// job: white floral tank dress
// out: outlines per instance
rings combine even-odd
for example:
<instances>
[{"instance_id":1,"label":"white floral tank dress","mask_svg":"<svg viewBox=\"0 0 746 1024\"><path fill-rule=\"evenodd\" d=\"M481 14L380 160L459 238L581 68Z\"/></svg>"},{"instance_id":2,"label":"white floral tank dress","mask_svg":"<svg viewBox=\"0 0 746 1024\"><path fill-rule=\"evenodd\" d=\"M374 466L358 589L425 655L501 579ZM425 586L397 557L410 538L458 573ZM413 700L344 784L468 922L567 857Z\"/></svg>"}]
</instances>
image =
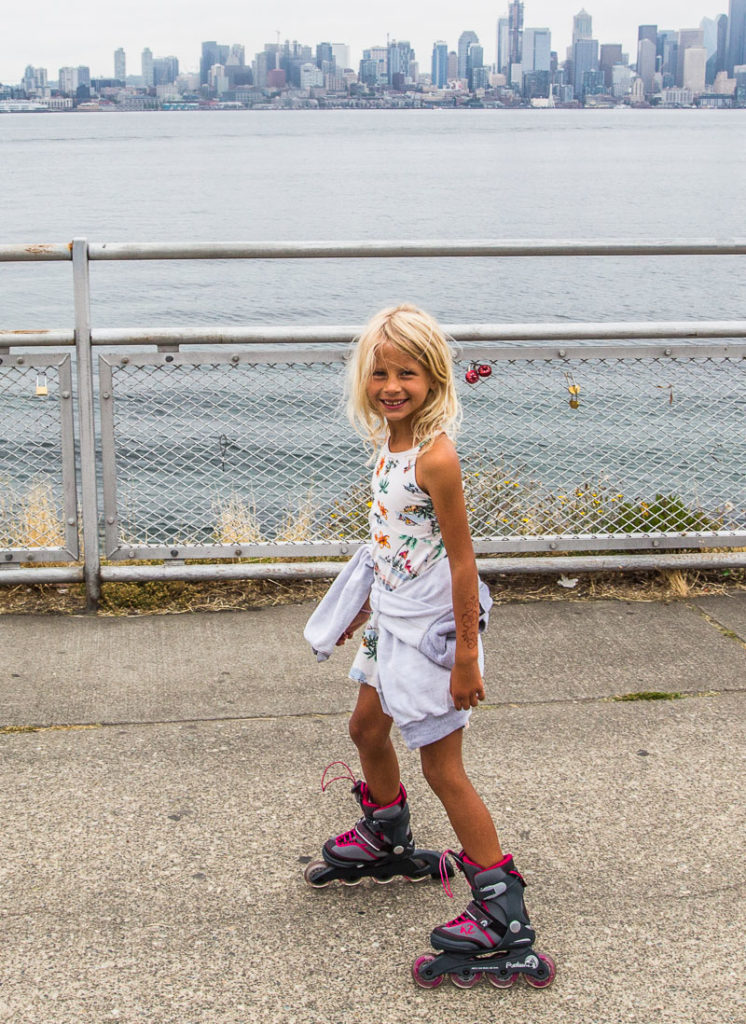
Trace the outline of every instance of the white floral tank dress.
<instances>
[{"instance_id":1,"label":"white floral tank dress","mask_svg":"<svg viewBox=\"0 0 746 1024\"><path fill-rule=\"evenodd\" d=\"M372 497L369 515L370 539L376 584L390 591L405 582L426 572L434 563L447 556L431 497L417 485L415 467L422 445L400 452L391 452L387 441L378 455L372 477ZM369 624L363 633L360 647L351 667L350 676L358 682L366 682L380 690L377 667L378 631Z\"/></svg>"}]
</instances>

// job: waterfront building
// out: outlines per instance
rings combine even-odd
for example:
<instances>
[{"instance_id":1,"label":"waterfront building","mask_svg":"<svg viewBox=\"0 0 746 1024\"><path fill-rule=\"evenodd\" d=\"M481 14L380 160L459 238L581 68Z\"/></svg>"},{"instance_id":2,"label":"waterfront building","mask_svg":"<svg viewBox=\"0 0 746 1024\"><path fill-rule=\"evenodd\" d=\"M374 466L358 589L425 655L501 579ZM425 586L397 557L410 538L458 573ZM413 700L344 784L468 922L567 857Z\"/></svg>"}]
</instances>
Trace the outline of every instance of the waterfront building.
<instances>
[{"instance_id":1,"label":"waterfront building","mask_svg":"<svg viewBox=\"0 0 746 1024\"><path fill-rule=\"evenodd\" d=\"M678 34L677 66L676 67L676 85L683 88L684 69L685 53L688 48L693 47L701 48L703 45L703 33L702 29L681 29Z\"/></svg>"},{"instance_id":2,"label":"waterfront building","mask_svg":"<svg viewBox=\"0 0 746 1024\"><path fill-rule=\"evenodd\" d=\"M122 83L126 83L126 57L124 49L120 47L114 53L114 78Z\"/></svg>"},{"instance_id":3,"label":"waterfront building","mask_svg":"<svg viewBox=\"0 0 746 1024\"><path fill-rule=\"evenodd\" d=\"M466 30L460 36L458 42L458 73L457 77L460 79L468 79L468 75L467 60L470 47L479 43L478 35L474 31Z\"/></svg>"},{"instance_id":4,"label":"waterfront building","mask_svg":"<svg viewBox=\"0 0 746 1024\"><path fill-rule=\"evenodd\" d=\"M665 107L691 107L693 103L693 95L691 91L680 87L671 87L663 90L662 97L662 105Z\"/></svg>"},{"instance_id":5,"label":"waterfront building","mask_svg":"<svg viewBox=\"0 0 746 1024\"><path fill-rule=\"evenodd\" d=\"M154 68L152 51L147 47L143 49L141 56L141 71L143 86L146 89L154 86Z\"/></svg>"},{"instance_id":6,"label":"waterfront building","mask_svg":"<svg viewBox=\"0 0 746 1024\"><path fill-rule=\"evenodd\" d=\"M746 65L746 0L730 0L727 33L727 45L726 68L730 77L736 77L735 67Z\"/></svg>"},{"instance_id":7,"label":"waterfront building","mask_svg":"<svg viewBox=\"0 0 746 1024\"><path fill-rule=\"evenodd\" d=\"M448 79L448 47L446 41L436 41L433 47L431 77L432 85L440 89L446 86Z\"/></svg>"},{"instance_id":8,"label":"waterfront building","mask_svg":"<svg viewBox=\"0 0 746 1024\"><path fill-rule=\"evenodd\" d=\"M707 52L704 47L688 47L685 52L683 74L683 88L689 90L696 96L705 91L706 77Z\"/></svg>"}]
</instances>

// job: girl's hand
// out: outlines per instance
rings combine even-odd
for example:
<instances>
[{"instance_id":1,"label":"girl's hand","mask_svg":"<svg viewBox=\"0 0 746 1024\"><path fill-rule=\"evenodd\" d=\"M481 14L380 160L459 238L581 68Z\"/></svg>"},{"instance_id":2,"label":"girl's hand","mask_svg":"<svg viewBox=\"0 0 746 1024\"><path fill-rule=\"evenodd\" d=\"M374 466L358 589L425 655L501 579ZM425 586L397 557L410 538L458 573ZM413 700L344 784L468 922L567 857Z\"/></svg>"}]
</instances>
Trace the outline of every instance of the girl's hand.
<instances>
[{"instance_id":1,"label":"girl's hand","mask_svg":"<svg viewBox=\"0 0 746 1024\"><path fill-rule=\"evenodd\" d=\"M343 633L336 642L336 646L340 646L344 644L346 640L352 638L355 631L367 621L371 613L369 609L362 608L348 625Z\"/></svg>"},{"instance_id":2,"label":"girl's hand","mask_svg":"<svg viewBox=\"0 0 746 1024\"><path fill-rule=\"evenodd\" d=\"M456 664L451 672L450 691L456 710L466 710L477 706L479 701L485 700L485 690L478 663L474 661L463 664Z\"/></svg>"}]
</instances>

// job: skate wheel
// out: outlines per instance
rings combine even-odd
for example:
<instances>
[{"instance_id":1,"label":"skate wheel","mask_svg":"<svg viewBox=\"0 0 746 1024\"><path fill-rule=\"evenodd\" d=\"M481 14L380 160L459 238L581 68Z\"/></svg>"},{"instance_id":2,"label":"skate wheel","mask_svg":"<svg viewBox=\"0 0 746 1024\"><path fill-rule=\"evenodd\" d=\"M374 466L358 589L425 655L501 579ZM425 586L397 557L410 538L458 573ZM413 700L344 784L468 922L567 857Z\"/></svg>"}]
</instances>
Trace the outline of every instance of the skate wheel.
<instances>
[{"instance_id":1,"label":"skate wheel","mask_svg":"<svg viewBox=\"0 0 746 1024\"><path fill-rule=\"evenodd\" d=\"M518 979L519 975L515 973L507 977L502 977L495 973L487 973L487 979L492 986L499 989L509 989Z\"/></svg>"},{"instance_id":2,"label":"skate wheel","mask_svg":"<svg viewBox=\"0 0 746 1024\"><path fill-rule=\"evenodd\" d=\"M323 879L323 875L328 869L328 865L323 861L315 861L307 865L304 871L303 876L306 883L315 888L320 888L325 887L330 884L331 879Z\"/></svg>"},{"instance_id":3,"label":"skate wheel","mask_svg":"<svg viewBox=\"0 0 746 1024\"><path fill-rule=\"evenodd\" d=\"M428 880L431 876L428 874L421 875L413 876L405 875L403 876L406 881L412 883L417 883Z\"/></svg>"},{"instance_id":4,"label":"skate wheel","mask_svg":"<svg viewBox=\"0 0 746 1024\"><path fill-rule=\"evenodd\" d=\"M342 884L349 887L353 887L361 884L363 880L363 876L352 879L348 879L342 878L341 880Z\"/></svg>"},{"instance_id":5,"label":"skate wheel","mask_svg":"<svg viewBox=\"0 0 746 1024\"><path fill-rule=\"evenodd\" d=\"M530 987L540 989L545 988L550 986L554 980L556 973L556 966L552 958L544 954L537 954L542 965L543 971L546 970L546 975L539 978L534 977L527 973L523 975L526 982Z\"/></svg>"},{"instance_id":6,"label":"skate wheel","mask_svg":"<svg viewBox=\"0 0 746 1024\"><path fill-rule=\"evenodd\" d=\"M437 958L431 954L426 954L416 959L412 967L412 976L417 985L425 989L434 989L440 987L444 980L444 975L437 976L431 979L422 976L422 971Z\"/></svg>"},{"instance_id":7,"label":"skate wheel","mask_svg":"<svg viewBox=\"0 0 746 1024\"><path fill-rule=\"evenodd\" d=\"M385 885L390 883L395 880L396 875L390 875L388 876L380 877L372 876L375 884L381 885Z\"/></svg>"},{"instance_id":8,"label":"skate wheel","mask_svg":"<svg viewBox=\"0 0 746 1024\"><path fill-rule=\"evenodd\" d=\"M470 989L479 983L482 978L482 972L472 972L469 977L454 973L449 975L452 984L458 988L463 989Z\"/></svg>"}]
</instances>

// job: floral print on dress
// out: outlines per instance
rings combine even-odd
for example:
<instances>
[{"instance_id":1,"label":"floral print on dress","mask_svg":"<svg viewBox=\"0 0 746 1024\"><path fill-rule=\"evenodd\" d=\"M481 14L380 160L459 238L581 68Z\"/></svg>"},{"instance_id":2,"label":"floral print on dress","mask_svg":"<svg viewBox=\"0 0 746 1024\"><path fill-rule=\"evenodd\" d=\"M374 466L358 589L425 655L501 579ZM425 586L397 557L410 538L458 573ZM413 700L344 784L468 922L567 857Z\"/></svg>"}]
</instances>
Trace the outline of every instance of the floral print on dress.
<instances>
[{"instance_id":1,"label":"floral print on dress","mask_svg":"<svg viewBox=\"0 0 746 1024\"><path fill-rule=\"evenodd\" d=\"M386 445L378 460L372 478L372 497L369 516L376 579L386 589L392 590L402 583L421 574L435 562L446 554L431 497L418 486L416 479L416 464L419 448L400 453L390 453Z\"/></svg>"},{"instance_id":2,"label":"floral print on dress","mask_svg":"<svg viewBox=\"0 0 746 1024\"><path fill-rule=\"evenodd\" d=\"M378 631L373 627L367 626L362 634L361 643L366 657L375 661L377 660Z\"/></svg>"}]
</instances>

